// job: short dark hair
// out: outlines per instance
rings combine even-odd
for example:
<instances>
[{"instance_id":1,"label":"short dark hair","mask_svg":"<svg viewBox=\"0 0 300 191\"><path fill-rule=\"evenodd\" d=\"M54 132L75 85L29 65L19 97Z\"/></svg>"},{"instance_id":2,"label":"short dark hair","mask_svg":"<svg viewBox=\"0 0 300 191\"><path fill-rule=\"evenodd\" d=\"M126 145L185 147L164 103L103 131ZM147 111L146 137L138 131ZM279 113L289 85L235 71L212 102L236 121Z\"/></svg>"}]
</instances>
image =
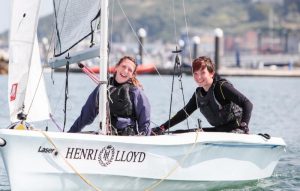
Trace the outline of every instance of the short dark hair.
<instances>
[{"instance_id":1,"label":"short dark hair","mask_svg":"<svg viewBox=\"0 0 300 191\"><path fill-rule=\"evenodd\" d=\"M203 70L206 68L207 68L207 70L211 73L215 71L215 66L211 59L209 57L205 56L200 56L202 57L199 57L195 59L194 60L192 64L192 67L193 71L196 71L200 69Z\"/></svg>"}]
</instances>

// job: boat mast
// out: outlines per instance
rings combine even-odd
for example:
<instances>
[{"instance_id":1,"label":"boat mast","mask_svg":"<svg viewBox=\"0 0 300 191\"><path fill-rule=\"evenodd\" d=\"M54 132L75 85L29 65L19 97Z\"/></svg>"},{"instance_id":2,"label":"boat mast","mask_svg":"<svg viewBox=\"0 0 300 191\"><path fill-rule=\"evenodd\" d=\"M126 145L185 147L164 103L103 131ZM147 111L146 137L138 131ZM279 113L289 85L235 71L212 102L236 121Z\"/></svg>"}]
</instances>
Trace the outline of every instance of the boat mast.
<instances>
[{"instance_id":1,"label":"boat mast","mask_svg":"<svg viewBox=\"0 0 300 191\"><path fill-rule=\"evenodd\" d=\"M100 130L102 134L107 134L106 124L107 122L107 111L106 107L107 95L107 73L108 53L108 43L107 45L108 39L108 0L101 0L101 6L100 35L100 61L99 66L100 70L99 74L100 74L99 98L99 110L100 126Z\"/></svg>"}]
</instances>

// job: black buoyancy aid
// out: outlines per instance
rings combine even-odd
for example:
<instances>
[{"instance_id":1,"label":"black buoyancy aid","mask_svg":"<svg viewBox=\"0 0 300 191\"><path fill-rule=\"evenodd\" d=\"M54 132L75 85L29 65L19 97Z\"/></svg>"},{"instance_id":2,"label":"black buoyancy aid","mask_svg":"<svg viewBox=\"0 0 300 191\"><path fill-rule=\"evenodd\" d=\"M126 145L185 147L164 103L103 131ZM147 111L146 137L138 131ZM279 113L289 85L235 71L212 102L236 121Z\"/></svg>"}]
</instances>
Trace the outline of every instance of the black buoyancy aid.
<instances>
[{"instance_id":1,"label":"black buoyancy aid","mask_svg":"<svg viewBox=\"0 0 300 191\"><path fill-rule=\"evenodd\" d=\"M124 83L126 84L123 84L116 86L109 87L110 98L109 101L110 113L111 117L116 117L114 118L120 117L129 118L133 117L133 104L131 100L130 93L130 89L133 85L128 83Z\"/></svg>"},{"instance_id":2,"label":"black buoyancy aid","mask_svg":"<svg viewBox=\"0 0 300 191\"><path fill-rule=\"evenodd\" d=\"M204 115L208 122L213 126L218 126L227 124L236 120L240 121L240 120L242 116L242 108L241 108L236 104L232 102L222 106L215 97L214 90L216 83L221 82L217 81L212 84L212 85L205 96L201 93L201 89L203 88L197 88L196 92L196 96L198 107L200 108L200 112ZM225 83L229 83L227 80L223 79L221 81L225 81Z\"/></svg>"}]
</instances>

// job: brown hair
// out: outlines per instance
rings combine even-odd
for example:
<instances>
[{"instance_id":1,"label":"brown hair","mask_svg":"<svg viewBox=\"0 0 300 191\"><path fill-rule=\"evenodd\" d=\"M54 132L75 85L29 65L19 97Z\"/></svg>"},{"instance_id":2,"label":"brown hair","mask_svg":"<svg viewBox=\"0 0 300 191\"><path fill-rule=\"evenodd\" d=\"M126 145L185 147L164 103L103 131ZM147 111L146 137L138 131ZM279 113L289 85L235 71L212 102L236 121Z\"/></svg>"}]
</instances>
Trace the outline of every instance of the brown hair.
<instances>
[{"instance_id":1,"label":"brown hair","mask_svg":"<svg viewBox=\"0 0 300 191\"><path fill-rule=\"evenodd\" d=\"M116 65L117 66L119 66L123 61L127 59L128 60L132 61L135 65L135 68L133 72L133 77L130 79L133 85L137 87L143 88L142 84L139 81L136 77L137 73L136 74L137 65L136 61L133 57L129 56L123 56L118 62Z\"/></svg>"},{"instance_id":2,"label":"brown hair","mask_svg":"<svg viewBox=\"0 0 300 191\"><path fill-rule=\"evenodd\" d=\"M207 68L207 70L211 73L215 72L215 66L211 59L210 58L205 56L202 56L197 58L193 61L192 66L193 71L196 71L200 69L203 70L206 68Z\"/></svg>"}]
</instances>

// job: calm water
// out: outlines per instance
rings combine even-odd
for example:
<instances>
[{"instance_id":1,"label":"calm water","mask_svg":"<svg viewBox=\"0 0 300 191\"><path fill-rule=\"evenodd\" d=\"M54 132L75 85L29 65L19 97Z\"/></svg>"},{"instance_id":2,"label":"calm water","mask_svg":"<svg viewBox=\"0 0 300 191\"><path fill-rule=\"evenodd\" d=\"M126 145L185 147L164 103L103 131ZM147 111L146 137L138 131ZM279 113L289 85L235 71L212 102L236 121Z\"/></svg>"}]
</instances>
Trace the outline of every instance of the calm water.
<instances>
[{"instance_id":1,"label":"calm water","mask_svg":"<svg viewBox=\"0 0 300 191\"><path fill-rule=\"evenodd\" d=\"M300 78L279 78L247 77L230 77L229 79L234 85L238 89L246 95L251 100L254 105L250 126L251 133L267 133L273 136L278 136L283 137L288 146L287 151L278 164L272 177L267 179L261 180L253 184L244 186L237 189L222 189L225 190L287 190L293 191L300 190L300 136L299 132L300 128ZM145 91L149 98L152 108L152 126L163 123L168 117L170 101L170 95L172 78L169 76L139 76L140 81L143 83ZM69 99L67 109L67 122L66 129L68 129L77 116L88 95L96 85L91 80L83 74L70 74L69 78ZM58 73L53 76L54 85L49 75L46 75L47 81L48 93L52 108L52 113L59 124L63 124L63 109L64 87L64 74ZM7 76L0 76L0 128L5 128L9 123L8 116L7 93ZM173 100L174 105L172 107L173 113L184 105L177 77L175 77ZM186 103L195 89L195 85L191 76L183 76L183 85ZM8 179L1 158L0 159L0 190L10 190ZM197 118L202 120L203 126L209 125L197 110L191 117L189 121L189 127L195 127ZM48 125L53 132L57 130L51 122L47 124L35 124L38 125ZM96 123L85 129L97 129L97 123ZM177 127L185 127L187 122L184 122Z\"/></svg>"}]
</instances>

